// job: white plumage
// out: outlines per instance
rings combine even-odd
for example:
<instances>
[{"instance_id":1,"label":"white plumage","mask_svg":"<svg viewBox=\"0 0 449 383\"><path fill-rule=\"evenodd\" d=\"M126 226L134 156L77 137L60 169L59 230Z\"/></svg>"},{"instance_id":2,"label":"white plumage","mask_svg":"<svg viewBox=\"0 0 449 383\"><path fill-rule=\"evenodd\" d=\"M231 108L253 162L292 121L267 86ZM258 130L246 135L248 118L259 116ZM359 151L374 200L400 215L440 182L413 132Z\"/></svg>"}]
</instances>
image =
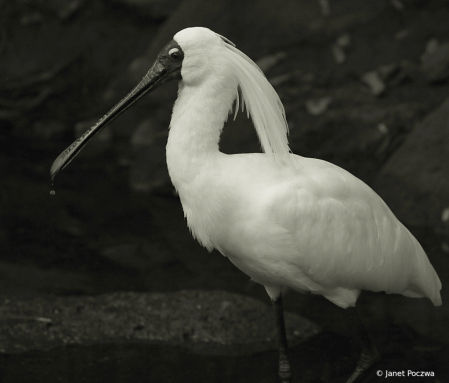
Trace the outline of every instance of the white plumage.
<instances>
[{"instance_id":1,"label":"white plumage","mask_svg":"<svg viewBox=\"0 0 449 383\"><path fill-rule=\"evenodd\" d=\"M325 161L297 156L289 153L286 124L283 106L277 94L255 64L246 56L213 32L204 28L190 28L177 33L174 38L184 52L178 98L174 106L167 148L167 163L171 179L179 194L187 221L194 237L209 250L216 248L255 281L265 286L271 298L276 299L284 288L320 294L342 308L354 305L361 290L382 291L401 294L411 297L428 297L436 306L441 304L440 281L422 248L413 236L396 218L379 196L364 183L346 171ZM241 99L253 121L265 154L250 154L228 155L221 153L218 146L221 130L234 103L239 104L239 88Z\"/></svg>"},{"instance_id":2,"label":"white plumage","mask_svg":"<svg viewBox=\"0 0 449 383\"><path fill-rule=\"evenodd\" d=\"M356 368L347 383L359 381L380 358L379 353L360 320L354 307L361 290L383 291L414 297L427 297L436 305L441 305L441 282L419 243L397 219L377 194L364 183L341 168L321 160L306 158L291 154L287 138L288 129L283 106L277 94L258 67L228 40L206 28L189 28L180 32L162 49L153 65L141 82L97 123L59 155L51 167L52 178L70 163L91 138L142 96L170 80L179 79L179 94L173 110L167 147L167 163L170 176L179 195L188 224L194 237L209 250L217 249L254 280L264 286L272 299L279 342L279 376L284 383L290 383L292 374L283 317L282 294L286 288L320 294L346 310L362 342L362 352ZM265 153L253 154L225 155L219 151L220 135L225 122L235 103L235 115L241 103L251 117Z\"/></svg>"}]
</instances>

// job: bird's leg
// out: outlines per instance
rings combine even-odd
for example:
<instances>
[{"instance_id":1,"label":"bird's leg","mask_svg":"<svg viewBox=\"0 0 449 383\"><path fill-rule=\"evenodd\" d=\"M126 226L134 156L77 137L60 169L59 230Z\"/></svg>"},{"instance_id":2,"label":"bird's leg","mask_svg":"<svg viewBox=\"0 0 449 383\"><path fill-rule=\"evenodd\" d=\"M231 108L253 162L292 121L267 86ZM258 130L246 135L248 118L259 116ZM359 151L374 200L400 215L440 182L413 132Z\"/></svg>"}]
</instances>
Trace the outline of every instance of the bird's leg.
<instances>
[{"instance_id":1,"label":"bird's leg","mask_svg":"<svg viewBox=\"0 0 449 383\"><path fill-rule=\"evenodd\" d=\"M351 383L361 381L366 377L368 370L380 360L380 354L377 348L372 341L368 333L361 320L355 307L350 307L346 309L349 316L351 324L356 330L359 338L362 345L362 351L355 370L350 377L346 383Z\"/></svg>"},{"instance_id":2,"label":"bird's leg","mask_svg":"<svg viewBox=\"0 0 449 383\"><path fill-rule=\"evenodd\" d=\"M290 383L292 374L287 341L286 334L284 319L282 297L280 294L279 297L272 300L272 303L275 315L277 332L278 337L279 351L279 369L278 374L281 379L282 383Z\"/></svg>"}]
</instances>

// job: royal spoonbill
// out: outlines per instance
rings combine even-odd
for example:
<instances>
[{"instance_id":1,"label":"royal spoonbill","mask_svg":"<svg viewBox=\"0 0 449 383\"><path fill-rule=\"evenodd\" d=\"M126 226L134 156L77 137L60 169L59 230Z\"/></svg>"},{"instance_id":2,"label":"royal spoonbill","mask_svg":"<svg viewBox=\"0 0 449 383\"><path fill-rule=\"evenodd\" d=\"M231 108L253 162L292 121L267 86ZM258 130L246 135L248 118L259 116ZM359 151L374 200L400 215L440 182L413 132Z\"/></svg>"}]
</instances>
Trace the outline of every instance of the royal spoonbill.
<instances>
[{"instance_id":1,"label":"royal spoonbill","mask_svg":"<svg viewBox=\"0 0 449 383\"><path fill-rule=\"evenodd\" d=\"M283 106L277 94L255 63L235 47L230 40L206 28L196 27L182 30L161 50L151 68L138 85L122 100L60 155L51 166L51 178L67 166L90 139L138 99L170 80L179 80L178 98L174 104L166 152L169 175L179 195L187 222L193 236L210 251L215 248L255 281L263 285L272 301L279 341L279 375L283 383L291 381L291 369L283 317L282 296L286 289L322 295L337 306L346 309L361 341L362 351L355 370L347 382L360 381L366 371L378 361L380 354L363 326L355 309L355 305L361 290L402 294L408 297L427 297L436 305L441 305L441 283L421 246L413 236L398 220L378 195L363 182L346 171L328 162L292 154L288 146L286 117ZM240 108L246 108L258 134L264 153L227 155L219 151L220 134L229 113Z\"/></svg>"}]
</instances>

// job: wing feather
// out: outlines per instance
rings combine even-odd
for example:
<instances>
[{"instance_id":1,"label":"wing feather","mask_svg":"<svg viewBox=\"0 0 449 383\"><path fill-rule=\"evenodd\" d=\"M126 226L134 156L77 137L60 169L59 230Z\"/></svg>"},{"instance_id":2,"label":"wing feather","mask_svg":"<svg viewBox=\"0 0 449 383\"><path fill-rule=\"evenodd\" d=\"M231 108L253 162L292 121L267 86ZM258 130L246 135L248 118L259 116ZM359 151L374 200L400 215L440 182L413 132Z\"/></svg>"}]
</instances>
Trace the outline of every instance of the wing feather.
<instances>
[{"instance_id":1,"label":"wing feather","mask_svg":"<svg viewBox=\"0 0 449 383\"><path fill-rule=\"evenodd\" d=\"M288 185L284 183L278 186L278 191L272 194L277 196L277 200L272 205L272 212L277 223L291 234L298 256L296 257L298 265L312 280L328 288L362 289L392 293L403 293L409 296L427 296L435 303L439 302L439 280L424 251L408 230L401 224L383 201L374 191L361 181L342 169L323 161L306 159L312 163L304 164L309 173L297 178Z\"/></svg>"}]
</instances>

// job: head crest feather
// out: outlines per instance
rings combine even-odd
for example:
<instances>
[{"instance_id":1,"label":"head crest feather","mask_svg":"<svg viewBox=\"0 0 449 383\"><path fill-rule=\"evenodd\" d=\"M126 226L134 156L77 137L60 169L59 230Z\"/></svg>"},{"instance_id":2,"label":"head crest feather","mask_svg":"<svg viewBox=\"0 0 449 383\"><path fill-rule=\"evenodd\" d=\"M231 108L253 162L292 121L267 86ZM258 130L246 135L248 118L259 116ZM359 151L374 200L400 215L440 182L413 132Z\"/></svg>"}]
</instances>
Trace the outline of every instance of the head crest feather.
<instances>
[{"instance_id":1,"label":"head crest feather","mask_svg":"<svg viewBox=\"0 0 449 383\"><path fill-rule=\"evenodd\" d=\"M225 48L223 54L233 67L234 72L237 77L240 93L237 93L234 117L235 120L240 104L243 111L246 107L248 117L251 116L263 150L266 154L277 154L274 159L284 158L293 160L293 156L288 155L291 153L288 143L288 125L286 120L284 107L277 93L258 66L249 57L232 45L228 43L223 43Z\"/></svg>"}]
</instances>

